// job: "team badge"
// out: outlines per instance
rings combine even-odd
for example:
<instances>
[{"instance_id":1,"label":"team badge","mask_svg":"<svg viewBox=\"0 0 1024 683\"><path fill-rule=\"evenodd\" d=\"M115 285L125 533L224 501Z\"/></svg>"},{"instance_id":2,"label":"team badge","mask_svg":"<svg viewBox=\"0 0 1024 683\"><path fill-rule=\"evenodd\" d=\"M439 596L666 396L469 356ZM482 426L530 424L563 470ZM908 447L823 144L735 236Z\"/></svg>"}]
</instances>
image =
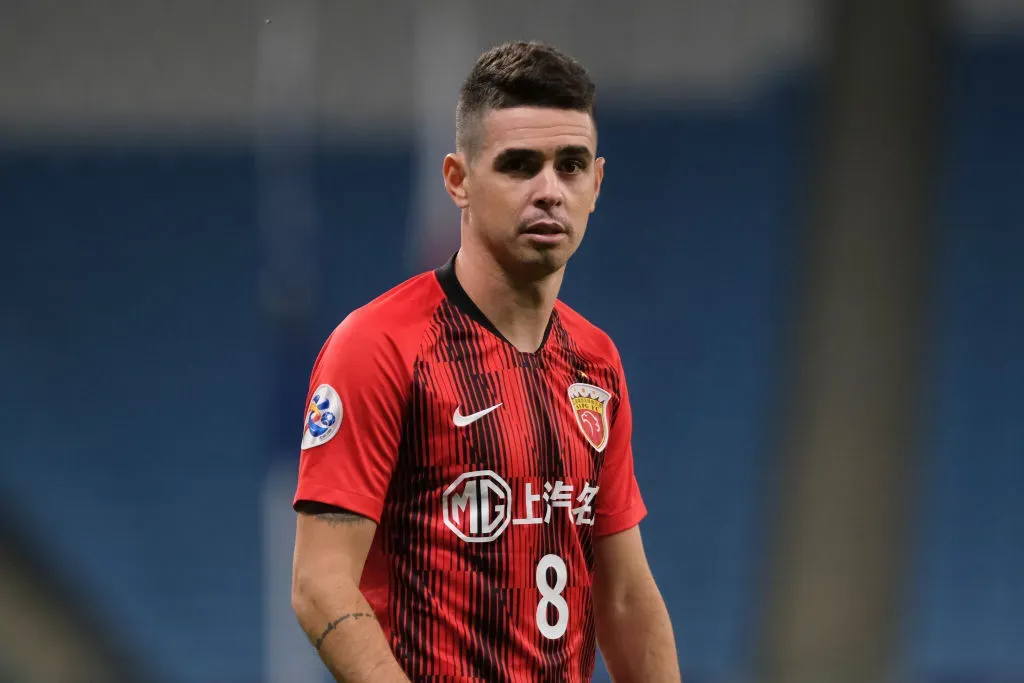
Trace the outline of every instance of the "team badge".
<instances>
[{"instance_id":1,"label":"team badge","mask_svg":"<svg viewBox=\"0 0 1024 683\"><path fill-rule=\"evenodd\" d=\"M578 426L589 443L599 452L603 451L607 444L609 435L608 411L611 394L603 389L593 385L584 383L576 383L569 386L568 393Z\"/></svg>"},{"instance_id":2,"label":"team badge","mask_svg":"<svg viewBox=\"0 0 1024 683\"><path fill-rule=\"evenodd\" d=\"M307 409L301 446L303 450L324 444L336 434L342 419L343 410L341 401L335 389L327 384L321 384L315 391Z\"/></svg>"}]
</instances>

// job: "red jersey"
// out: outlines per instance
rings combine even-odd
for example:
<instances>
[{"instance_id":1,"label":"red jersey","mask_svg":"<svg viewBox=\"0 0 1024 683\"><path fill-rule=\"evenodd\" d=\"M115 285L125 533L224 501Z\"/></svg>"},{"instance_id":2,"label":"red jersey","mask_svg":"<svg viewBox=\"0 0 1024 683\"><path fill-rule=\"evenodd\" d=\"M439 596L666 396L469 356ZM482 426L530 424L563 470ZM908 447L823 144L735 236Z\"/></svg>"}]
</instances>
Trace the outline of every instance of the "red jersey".
<instances>
[{"instance_id":1,"label":"red jersey","mask_svg":"<svg viewBox=\"0 0 1024 683\"><path fill-rule=\"evenodd\" d=\"M621 361L609 337L561 302L557 302L541 347L536 353L520 352L504 338L471 301L457 281L453 262L410 280L348 316L328 338L312 370L296 500L321 501L365 516L379 523L359 586L380 622L399 663L415 682L590 681L595 664L596 643L591 591L595 537L630 529L646 514L634 474L631 446L631 413Z\"/></svg>"}]
</instances>

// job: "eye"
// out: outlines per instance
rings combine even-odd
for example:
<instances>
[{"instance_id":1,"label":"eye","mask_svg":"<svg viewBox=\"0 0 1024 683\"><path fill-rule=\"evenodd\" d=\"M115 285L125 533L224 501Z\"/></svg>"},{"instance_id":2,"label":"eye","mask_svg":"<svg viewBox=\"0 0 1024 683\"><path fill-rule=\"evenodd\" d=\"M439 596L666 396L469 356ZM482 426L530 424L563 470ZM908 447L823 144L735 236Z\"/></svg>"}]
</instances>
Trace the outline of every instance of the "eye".
<instances>
[{"instance_id":1,"label":"eye","mask_svg":"<svg viewBox=\"0 0 1024 683\"><path fill-rule=\"evenodd\" d=\"M502 170L507 172L516 173L523 173L527 171L529 166L528 162L524 159L518 158L516 159L510 159L503 165Z\"/></svg>"},{"instance_id":2,"label":"eye","mask_svg":"<svg viewBox=\"0 0 1024 683\"><path fill-rule=\"evenodd\" d=\"M536 174L539 169L537 160L525 155L515 155L504 158L497 164L497 170L502 173L510 175L529 177Z\"/></svg>"},{"instance_id":3,"label":"eye","mask_svg":"<svg viewBox=\"0 0 1024 683\"><path fill-rule=\"evenodd\" d=\"M559 172L569 175L573 175L581 173L586 170L587 165L584 160L576 158L570 158L562 161L559 165Z\"/></svg>"}]
</instances>

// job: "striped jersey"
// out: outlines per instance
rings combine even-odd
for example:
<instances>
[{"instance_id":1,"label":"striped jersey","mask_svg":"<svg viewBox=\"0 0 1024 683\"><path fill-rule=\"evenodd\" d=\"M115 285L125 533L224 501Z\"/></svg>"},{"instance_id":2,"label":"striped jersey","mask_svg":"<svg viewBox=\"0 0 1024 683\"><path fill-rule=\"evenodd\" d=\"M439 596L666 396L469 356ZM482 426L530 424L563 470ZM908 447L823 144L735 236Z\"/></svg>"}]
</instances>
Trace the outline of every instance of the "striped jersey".
<instances>
[{"instance_id":1,"label":"striped jersey","mask_svg":"<svg viewBox=\"0 0 1024 683\"><path fill-rule=\"evenodd\" d=\"M521 352L503 338L463 290L454 273L454 258L438 270L418 275L349 315L332 333L317 358L311 377L295 500L324 502L373 519L378 525L360 584L401 666L415 682L589 681L595 668L596 642L591 590L595 538L636 526L646 513L635 478L631 446L631 413L621 361L609 337L559 300L554 309L542 345L535 353Z\"/></svg>"}]
</instances>

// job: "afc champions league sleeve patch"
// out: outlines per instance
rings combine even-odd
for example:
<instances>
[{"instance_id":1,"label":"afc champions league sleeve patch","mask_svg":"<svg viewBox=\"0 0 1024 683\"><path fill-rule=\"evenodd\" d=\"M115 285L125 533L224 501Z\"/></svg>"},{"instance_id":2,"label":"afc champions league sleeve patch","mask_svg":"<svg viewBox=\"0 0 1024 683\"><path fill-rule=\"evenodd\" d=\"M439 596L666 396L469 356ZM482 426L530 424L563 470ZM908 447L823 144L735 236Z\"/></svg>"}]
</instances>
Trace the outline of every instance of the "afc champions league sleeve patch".
<instances>
[{"instance_id":1,"label":"afc champions league sleeve patch","mask_svg":"<svg viewBox=\"0 0 1024 683\"><path fill-rule=\"evenodd\" d=\"M601 388L587 383L575 383L569 387L568 394L576 419L578 426L586 439L596 451L602 452L607 445L609 436L609 421L608 416L611 393Z\"/></svg>"},{"instance_id":2,"label":"afc champions league sleeve patch","mask_svg":"<svg viewBox=\"0 0 1024 683\"><path fill-rule=\"evenodd\" d=\"M322 384L316 388L307 409L301 445L301 450L305 450L322 445L334 437L342 421L343 411L342 403L336 390L328 384Z\"/></svg>"}]
</instances>

